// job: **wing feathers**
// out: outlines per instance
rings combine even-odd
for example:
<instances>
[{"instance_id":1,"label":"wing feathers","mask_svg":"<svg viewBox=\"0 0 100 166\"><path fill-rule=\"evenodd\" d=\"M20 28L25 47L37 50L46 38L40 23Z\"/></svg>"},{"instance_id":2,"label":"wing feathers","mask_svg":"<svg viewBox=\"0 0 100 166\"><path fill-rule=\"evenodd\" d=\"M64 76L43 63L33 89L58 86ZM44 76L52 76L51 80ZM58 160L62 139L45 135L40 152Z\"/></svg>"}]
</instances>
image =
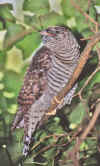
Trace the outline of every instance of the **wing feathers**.
<instances>
[{"instance_id":1,"label":"wing feathers","mask_svg":"<svg viewBox=\"0 0 100 166\"><path fill-rule=\"evenodd\" d=\"M18 98L18 103L19 107L17 112L16 115L15 119L12 126L13 131L23 119L24 117L24 121L26 124L27 118L28 116L24 114L28 114L29 109L32 104L41 96L46 88L47 84L47 71L49 70L50 66L51 59L50 58L51 53L50 50L45 47L43 47L39 50L37 51L35 56L33 56L32 62L28 68L24 78L24 82L22 87L19 93ZM24 128L26 128L25 126Z\"/></svg>"}]
</instances>

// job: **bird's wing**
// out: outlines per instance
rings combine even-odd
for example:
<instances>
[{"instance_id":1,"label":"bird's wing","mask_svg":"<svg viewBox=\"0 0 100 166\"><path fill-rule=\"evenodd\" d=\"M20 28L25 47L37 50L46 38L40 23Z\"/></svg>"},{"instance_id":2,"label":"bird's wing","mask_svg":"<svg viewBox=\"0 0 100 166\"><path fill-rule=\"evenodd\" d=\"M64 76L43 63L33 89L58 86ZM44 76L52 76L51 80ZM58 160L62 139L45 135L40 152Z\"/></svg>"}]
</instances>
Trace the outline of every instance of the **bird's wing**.
<instances>
[{"instance_id":1,"label":"bird's wing","mask_svg":"<svg viewBox=\"0 0 100 166\"><path fill-rule=\"evenodd\" d=\"M39 99L43 93L47 86L47 71L49 70L50 66L51 60L50 56L51 52L50 50L43 46L43 47L39 49L36 53L36 54L32 59L32 61L29 67L28 68L24 78L24 82L22 87L19 93L18 98L18 110L15 117L12 127L12 131L13 130L18 127L19 128L22 121L25 126L25 122L27 126L27 116L24 115L28 114L29 108L30 108L32 104L34 104L37 99Z\"/></svg>"}]
</instances>

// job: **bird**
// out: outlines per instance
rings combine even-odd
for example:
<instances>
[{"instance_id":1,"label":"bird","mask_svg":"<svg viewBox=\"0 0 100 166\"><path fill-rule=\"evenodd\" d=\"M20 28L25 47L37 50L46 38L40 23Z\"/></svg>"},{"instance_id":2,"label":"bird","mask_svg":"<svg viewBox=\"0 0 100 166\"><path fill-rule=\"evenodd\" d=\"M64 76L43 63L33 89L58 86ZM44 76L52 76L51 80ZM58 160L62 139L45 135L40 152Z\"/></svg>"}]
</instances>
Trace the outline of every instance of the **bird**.
<instances>
[{"instance_id":1,"label":"bird","mask_svg":"<svg viewBox=\"0 0 100 166\"><path fill-rule=\"evenodd\" d=\"M36 131L43 123L45 118L51 115L48 111L48 109L52 103L52 99L58 94L67 83L71 77L79 61L80 53L80 46L76 38L73 33L68 27L59 25L61 26L51 26L45 29L40 31L41 39L41 47L39 47L35 53L24 77L24 81L18 96L18 110L14 119L12 127L12 132L16 128L24 127L24 144L23 153L25 156L28 154L32 136ZM74 94L77 87L77 81L73 86L72 88L66 95L56 108L57 111L67 104L71 104L72 99Z\"/></svg>"}]
</instances>

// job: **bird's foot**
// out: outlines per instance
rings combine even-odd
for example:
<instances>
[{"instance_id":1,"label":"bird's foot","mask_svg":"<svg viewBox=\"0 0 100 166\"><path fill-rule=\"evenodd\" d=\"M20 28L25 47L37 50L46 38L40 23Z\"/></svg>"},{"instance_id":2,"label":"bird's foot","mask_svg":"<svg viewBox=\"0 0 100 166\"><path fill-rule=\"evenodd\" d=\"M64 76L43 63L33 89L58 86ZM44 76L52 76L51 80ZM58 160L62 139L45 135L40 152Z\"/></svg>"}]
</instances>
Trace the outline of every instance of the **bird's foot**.
<instances>
[{"instance_id":1,"label":"bird's foot","mask_svg":"<svg viewBox=\"0 0 100 166\"><path fill-rule=\"evenodd\" d=\"M56 104L61 105L63 103L64 99L61 100L57 99L57 97L55 95L51 103L53 104L58 103ZM56 109L55 109L51 111L47 113L46 114L46 115L51 116L56 114Z\"/></svg>"},{"instance_id":2,"label":"bird's foot","mask_svg":"<svg viewBox=\"0 0 100 166\"><path fill-rule=\"evenodd\" d=\"M64 100L64 98L60 100L58 99L57 98L55 95L52 101L52 105L53 104L56 102L58 104L62 104Z\"/></svg>"},{"instance_id":3,"label":"bird's foot","mask_svg":"<svg viewBox=\"0 0 100 166\"><path fill-rule=\"evenodd\" d=\"M56 114L56 109L55 109L51 111L45 114L48 116L51 116Z\"/></svg>"}]
</instances>

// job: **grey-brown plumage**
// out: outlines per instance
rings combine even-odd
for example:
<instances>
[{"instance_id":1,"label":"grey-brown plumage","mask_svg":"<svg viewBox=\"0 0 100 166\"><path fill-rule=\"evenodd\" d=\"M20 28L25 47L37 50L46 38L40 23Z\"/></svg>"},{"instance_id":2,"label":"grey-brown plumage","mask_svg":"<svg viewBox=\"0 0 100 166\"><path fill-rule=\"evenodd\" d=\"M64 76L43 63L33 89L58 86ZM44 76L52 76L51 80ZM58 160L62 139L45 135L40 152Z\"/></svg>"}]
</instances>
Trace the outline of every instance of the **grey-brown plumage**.
<instances>
[{"instance_id":1,"label":"grey-brown plumage","mask_svg":"<svg viewBox=\"0 0 100 166\"><path fill-rule=\"evenodd\" d=\"M24 83L19 94L18 99L19 110L18 111L15 118L12 129L13 129L21 125L21 123L24 124L24 142L25 144L23 152L26 155L29 149L29 145L31 140L32 133L34 133L37 127L38 128L42 122L42 121L46 115L48 108L51 104L53 97L63 88L70 78L78 62L80 53L78 43L75 38L71 31L67 28L62 26L57 26L53 27L50 27L47 29L41 32L42 35L43 45L36 53L32 60L32 62L29 67L25 76ZM66 104L70 104L74 93L77 86L77 84L75 84L71 90L69 92L64 98L63 103L59 104L57 108L55 109L59 109L61 108Z\"/></svg>"}]
</instances>

